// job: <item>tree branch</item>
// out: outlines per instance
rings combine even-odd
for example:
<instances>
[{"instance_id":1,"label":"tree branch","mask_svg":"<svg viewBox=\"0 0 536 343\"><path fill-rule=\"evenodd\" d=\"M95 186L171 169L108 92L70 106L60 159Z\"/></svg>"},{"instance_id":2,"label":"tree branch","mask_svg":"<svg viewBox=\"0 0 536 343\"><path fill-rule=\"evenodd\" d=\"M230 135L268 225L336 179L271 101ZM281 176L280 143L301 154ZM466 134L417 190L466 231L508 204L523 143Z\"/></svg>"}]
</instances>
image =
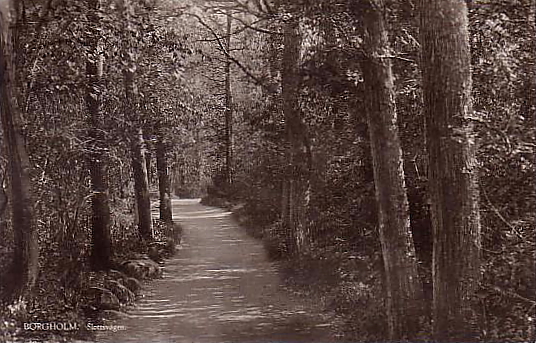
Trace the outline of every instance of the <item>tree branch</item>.
<instances>
[{"instance_id":1,"label":"tree branch","mask_svg":"<svg viewBox=\"0 0 536 343\"><path fill-rule=\"evenodd\" d=\"M482 193L488 204L488 205L499 219L506 225L515 233L518 238L523 239L522 235L519 232L515 226L508 222L500 212L493 204L488 197L486 192L482 189Z\"/></svg>"},{"instance_id":2,"label":"tree branch","mask_svg":"<svg viewBox=\"0 0 536 343\"><path fill-rule=\"evenodd\" d=\"M219 47L226 57L235 64L249 77L258 85L262 87L270 93L274 94L278 91L272 86L266 84L251 72L239 61L231 55L225 46L218 34L212 27L204 22L202 18L195 14L189 13L187 15L192 16L198 20L200 24L206 28L213 35L217 42Z\"/></svg>"},{"instance_id":3,"label":"tree branch","mask_svg":"<svg viewBox=\"0 0 536 343\"><path fill-rule=\"evenodd\" d=\"M534 306L536 305L536 300L530 299L512 291L505 290L497 286L493 285L487 285L486 289L493 291L493 292L502 296L507 296L525 302Z\"/></svg>"},{"instance_id":4,"label":"tree branch","mask_svg":"<svg viewBox=\"0 0 536 343\"><path fill-rule=\"evenodd\" d=\"M245 27L233 33L234 34L236 34L242 32L245 28L262 33L270 35L282 35L282 33L261 28L253 26L257 23L264 21L266 19L260 19L252 24L247 23L246 21L236 16L230 15L232 14L224 13L220 13L223 14L232 18L232 19L237 21Z\"/></svg>"}]
</instances>

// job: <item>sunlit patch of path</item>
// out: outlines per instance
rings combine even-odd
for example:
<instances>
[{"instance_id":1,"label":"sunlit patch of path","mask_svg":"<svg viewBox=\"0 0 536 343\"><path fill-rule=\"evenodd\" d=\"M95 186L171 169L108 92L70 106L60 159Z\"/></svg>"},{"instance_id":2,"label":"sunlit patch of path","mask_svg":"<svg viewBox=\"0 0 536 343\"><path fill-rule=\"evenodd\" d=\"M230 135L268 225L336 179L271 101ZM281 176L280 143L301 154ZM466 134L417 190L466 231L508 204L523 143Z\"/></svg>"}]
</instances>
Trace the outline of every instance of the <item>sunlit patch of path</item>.
<instances>
[{"instance_id":1,"label":"sunlit patch of path","mask_svg":"<svg viewBox=\"0 0 536 343\"><path fill-rule=\"evenodd\" d=\"M271 342L331 342L335 340L330 334L328 318L300 299L294 297L284 289L275 264L267 259L261 243L247 235L231 217L229 212L199 204L199 199L173 199L174 219L183 225L184 233L182 247L177 256L166 263L163 279L153 281L145 288L145 296L128 312L128 316L111 324L124 326L127 330L101 333L98 338L98 342L174 342L178 343Z\"/></svg>"}]
</instances>

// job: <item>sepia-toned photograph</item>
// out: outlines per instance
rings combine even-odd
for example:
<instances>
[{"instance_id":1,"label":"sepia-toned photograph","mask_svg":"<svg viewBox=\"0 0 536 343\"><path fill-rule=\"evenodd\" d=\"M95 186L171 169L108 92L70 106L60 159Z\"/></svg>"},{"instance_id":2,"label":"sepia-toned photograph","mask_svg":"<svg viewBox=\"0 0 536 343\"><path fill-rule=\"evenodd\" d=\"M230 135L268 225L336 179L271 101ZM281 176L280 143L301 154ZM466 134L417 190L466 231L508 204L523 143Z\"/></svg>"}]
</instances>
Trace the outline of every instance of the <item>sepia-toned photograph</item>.
<instances>
[{"instance_id":1,"label":"sepia-toned photograph","mask_svg":"<svg viewBox=\"0 0 536 343\"><path fill-rule=\"evenodd\" d=\"M429 343L536 342L536 0L0 0L0 343L323 343L416 342Z\"/></svg>"}]
</instances>

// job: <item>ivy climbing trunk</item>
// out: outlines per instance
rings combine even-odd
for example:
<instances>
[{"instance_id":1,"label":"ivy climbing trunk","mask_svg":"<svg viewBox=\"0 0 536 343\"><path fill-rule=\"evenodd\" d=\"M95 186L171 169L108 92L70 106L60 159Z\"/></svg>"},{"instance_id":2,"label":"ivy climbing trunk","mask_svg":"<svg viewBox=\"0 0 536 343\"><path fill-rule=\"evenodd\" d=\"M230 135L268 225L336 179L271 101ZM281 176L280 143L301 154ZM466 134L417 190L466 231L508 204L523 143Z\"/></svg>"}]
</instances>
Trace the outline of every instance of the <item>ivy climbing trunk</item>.
<instances>
[{"instance_id":1,"label":"ivy climbing trunk","mask_svg":"<svg viewBox=\"0 0 536 343\"><path fill-rule=\"evenodd\" d=\"M171 185L169 171L168 161L167 157L168 147L166 143L164 135L161 129L159 129L156 146L156 153L157 169L159 188L160 212L160 219L165 222L170 223L172 222L171 193Z\"/></svg>"},{"instance_id":2,"label":"ivy climbing trunk","mask_svg":"<svg viewBox=\"0 0 536 343\"><path fill-rule=\"evenodd\" d=\"M86 61L86 104L88 112L89 132L91 143L90 151L88 155L88 161L90 172L92 196L92 233L91 260L92 270L105 270L111 267L111 251L110 224L109 189L107 177L107 161L104 129L102 125L104 118L101 108L103 63L100 48L100 0L88 0L89 16L88 38L91 48Z\"/></svg>"},{"instance_id":3,"label":"ivy climbing trunk","mask_svg":"<svg viewBox=\"0 0 536 343\"><path fill-rule=\"evenodd\" d=\"M284 23L283 32L283 51L281 77L281 86L286 135L286 159L287 165L285 178L283 186L282 207L282 222L288 250L292 255L308 248L310 238L307 229L306 220L310 189L310 181L311 152L305 125L301 116L298 99L299 91L299 58L301 42L299 31L299 21L297 17L292 17Z\"/></svg>"},{"instance_id":4,"label":"ivy climbing trunk","mask_svg":"<svg viewBox=\"0 0 536 343\"><path fill-rule=\"evenodd\" d=\"M12 216L12 225L14 233L14 247L12 264L7 276L10 282L3 290L3 297L7 300L18 298L27 298L35 284L38 274L38 265L39 251L32 199L31 195L30 172L31 168L23 132L23 122L16 95L17 89L15 78L15 64L17 53L13 43L17 38L18 3L14 1L4 1L0 14L0 108L1 122L7 154Z\"/></svg>"},{"instance_id":5,"label":"ivy climbing trunk","mask_svg":"<svg viewBox=\"0 0 536 343\"><path fill-rule=\"evenodd\" d=\"M433 279L434 287L433 310L433 328L436 339L440 341L465 341L477 339L476 332L471 328L473 321L472 300L480 279L480 226L475 135L473 131L472 86L467 11L466 3L458 0L423 0L420 5L421 15L420 29L421 33L424 110L426 122L426 139L429 161L429 183L434 244L433 257Z\"/></svg>"},{"instance_id":6,"label":"ivy climbing trunk","mask_svg":"<svg viewBox=\"0 0 536 343\"><path fill-rule=\"evenodd\" d=\"M367 115L376 199L378 208L379 230L385 274L385 289L387 297L387 317L390 340L414 339L418 331L422 305L422 291L418 276L416 255L410 228L410 221L403 166L402 153L398 132L394 82L391 61L388 56L390 51L388 35L384 18L384 4L382 0L358 0L354 11L362 27L364 56L360 59L366 93Z\"/></svg>"},{"instance_id":7,"label":"ivy climbing trunk","mask_svg":"<svg viewBox=\"0 0 536 343\"><path fill-rule=\"evenodd\" d=\"M122 5L121 12L123 16L124 33L123 44L123 68L125 95L125 117L131 126L130 141L133 175L138 217L138 226L139 232L142 238L147 241L153 240L153 234L148 177L145 149L145 145L142 124L142 119L139 110L138 98L139 96L136 81L136 72L137 68L136 59L137 49L136 40L137 32L132 23L132 19L134 16L134 8L130 0L122 0Z\"/></svg>"}]
</instances>

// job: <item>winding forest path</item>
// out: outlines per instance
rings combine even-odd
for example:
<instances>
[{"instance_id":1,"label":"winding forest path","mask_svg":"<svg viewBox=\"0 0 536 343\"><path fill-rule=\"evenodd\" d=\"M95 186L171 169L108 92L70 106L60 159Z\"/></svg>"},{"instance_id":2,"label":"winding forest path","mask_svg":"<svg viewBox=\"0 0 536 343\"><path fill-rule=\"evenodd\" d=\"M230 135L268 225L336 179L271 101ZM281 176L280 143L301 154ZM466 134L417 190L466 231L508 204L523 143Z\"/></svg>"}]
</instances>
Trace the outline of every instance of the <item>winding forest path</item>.
<instances>
[{"instance_id":1,"label":"winding forest path","mask_svg":"<svg viewBox=\"0 0 536 343\"><path fill-rule=\"evenodd\" d=\"M125 331L103 332L98 337L98 342L173 342L178 343L235 342L331 342L335 340L330 334L329 319L313 306L314 300L310 301L294 296L284 288L276 264L268 260L261 243L248 235L231 217L231 213L220 209L201 205L198 200L173 199L174 220L180 222L184 228L182 247L175 257L166 262L163 279L154 280L145 288L145 296L129 311L127 316L113 323L125 327Z\"/></svg>"}]
</instances>

